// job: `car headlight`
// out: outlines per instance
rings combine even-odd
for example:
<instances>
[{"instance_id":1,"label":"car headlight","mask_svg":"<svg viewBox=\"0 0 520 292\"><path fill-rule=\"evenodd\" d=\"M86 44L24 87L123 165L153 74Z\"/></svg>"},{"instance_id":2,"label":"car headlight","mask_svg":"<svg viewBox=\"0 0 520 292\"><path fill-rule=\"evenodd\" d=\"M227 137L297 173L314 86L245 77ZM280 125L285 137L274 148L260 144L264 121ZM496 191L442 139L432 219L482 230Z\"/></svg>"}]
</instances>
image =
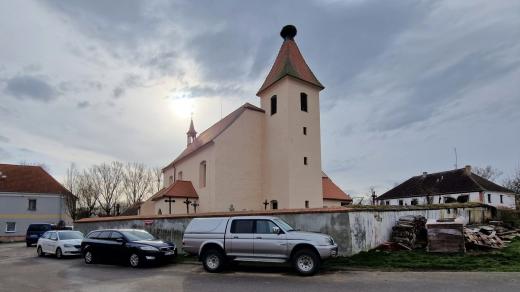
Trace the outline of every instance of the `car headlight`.
<instances>
[{"instance_id":1,"label":"car headlight","mask_svg":"<svg viewBox=\"0 0 520 292\"><path fill-rule=\"evenodd\" d=\"M159 249L151 246L140 246L139 249L146 251L159 251Z\"/></svg>"},{"instance_id":2,"label":"car headlight","mask_svg":"<svg viewBox=\"0 0 520 292\"><path fill-rule=\"evenodd\" d=\"M71 244L64 244L64 247L69 248L75 247Z\"/></svg>"},{"instance_id":3,"label":"car headlight","mask_svg":"<svg viewBox=\"0 0 520 292\"><path fill-rule=\"evenodd\" d=\"M335 243L332 237L329 237L329 243L330 245L334 245Z\"/></svg>"}]
</instances>

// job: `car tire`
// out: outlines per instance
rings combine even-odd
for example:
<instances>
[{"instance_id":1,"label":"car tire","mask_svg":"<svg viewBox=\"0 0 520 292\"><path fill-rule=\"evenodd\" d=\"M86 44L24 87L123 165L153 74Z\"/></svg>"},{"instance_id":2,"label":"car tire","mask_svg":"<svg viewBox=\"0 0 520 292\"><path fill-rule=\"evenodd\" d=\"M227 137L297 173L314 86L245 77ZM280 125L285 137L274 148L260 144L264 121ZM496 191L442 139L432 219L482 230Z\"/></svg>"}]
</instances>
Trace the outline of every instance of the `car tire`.
<instances>
[{"instance_id":1,"label":"car tire","mask_svg":"<svg viewBox=\"0 0 520 292\"><path fill-rule=\"evenodd\" d=\"M293 256L292 261L293 267L297 273L303 276L310 276L315 274L319 269L320 263L320 259L318 255L313 250L309 249L302 249L295 252Z\"/></svg>"},{"instance_id":2,"label":"car tire","mask_svg":"<svg viewBox=\"0 0 520 292\"><path fill-rule=\"evenodd\" d=\"M209 250L204 252L202 258L203 265L205 270L208 272L212 273L216 273L220 272L224 269L226 262L226 257L221 251L213 249Z\"/></svg>"},{"instance_id":3,"label":"car tire","mask_svg":"<svg viewBox=\"0 0 520 292\"><path fill-rule=\"evenodd\" d=\"M61 249L62 248L58 247L55 252L55 255L57 259L61 259L63 258L63 254Z\"/></svg>"},{"instance_id":4,"label":"car tire","mask_svg":"<svg viewBox=\"0 0 520 292\"><path fill-rule=\"evenodd\" d=\"M138 254L135 253L131 253L128 260L129 263L132 268L137 268L141 266L141 259Z\"/></svg>"},{"instance_id":5,"label":"car tire","mask_svg":"<svg viewBox=\"0 0 520 292\"><path fill-rule=\"evenodd\" d=\"M41 246L38 246L37 249L37 255L40 257L44 257L45 255L45 253L43 251Z\"/></svg>"},{"instance_id":6,"label":"car tire","mask_svg":"<svg viewBox=\"0 0 520 292\"><path fill-rule=\"evenodd\" d=\"M95 257L92 251L88 250L84 253L84 260L86 264L94 264L95 262Z\"/></svg>"}]
</instances>

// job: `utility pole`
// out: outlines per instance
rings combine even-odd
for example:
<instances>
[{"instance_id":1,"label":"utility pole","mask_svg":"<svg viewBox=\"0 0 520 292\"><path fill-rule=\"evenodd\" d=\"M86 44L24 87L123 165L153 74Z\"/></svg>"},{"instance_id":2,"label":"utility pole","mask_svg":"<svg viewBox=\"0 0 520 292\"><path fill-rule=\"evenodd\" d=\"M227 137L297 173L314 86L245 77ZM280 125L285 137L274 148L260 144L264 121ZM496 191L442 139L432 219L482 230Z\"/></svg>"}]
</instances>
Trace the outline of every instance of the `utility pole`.
<instances>
[{"instance_id":1,"label":"utility pole","mask_svg":"<svg viewBox=\"0 0 520 292\"><path fill-rule=\"evenodd\" d=\"M169 214L172 214L172 203L175 203L175 200L171 198L169 198L165 200L165 202L169 203Z\"/></svg>"},{"instance_id":2,"label":"utility pole","mask_svg":"<svg viewBox=\"0 0 520 292\"><path fill-rule=\"evenodd\" d=\"M458 158L457 149L455 146L454 150L455 158L455 169L459 168L458 167Z\"/></svg>"}]
</instances>

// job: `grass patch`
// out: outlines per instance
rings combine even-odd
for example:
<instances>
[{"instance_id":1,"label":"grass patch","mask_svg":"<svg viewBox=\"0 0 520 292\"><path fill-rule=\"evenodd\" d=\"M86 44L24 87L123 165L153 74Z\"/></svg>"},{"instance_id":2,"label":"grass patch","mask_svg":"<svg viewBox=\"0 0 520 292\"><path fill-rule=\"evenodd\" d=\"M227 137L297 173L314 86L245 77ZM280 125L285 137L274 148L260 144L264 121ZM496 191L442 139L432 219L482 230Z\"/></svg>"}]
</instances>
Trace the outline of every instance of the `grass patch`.
<instances>
[{"instance_id":1,"label":"grass patch","mask_svg":"<svg viewBox=\"0 0 520 292\"><path fill-rule=\"evenodd\" d=\"M489 271L512 272L520 272L520 240L517 239L509 244L506 248L500 250L488 251L470 251L465 254L444 254L428 253L425 251L397 251L393 252L381 251L374 251L362 252L350 257L340 257L326 261L325 268L355 268L387 270L392 269L417 270L448 270L471 271Z\"/></svg>"}]
</instances>

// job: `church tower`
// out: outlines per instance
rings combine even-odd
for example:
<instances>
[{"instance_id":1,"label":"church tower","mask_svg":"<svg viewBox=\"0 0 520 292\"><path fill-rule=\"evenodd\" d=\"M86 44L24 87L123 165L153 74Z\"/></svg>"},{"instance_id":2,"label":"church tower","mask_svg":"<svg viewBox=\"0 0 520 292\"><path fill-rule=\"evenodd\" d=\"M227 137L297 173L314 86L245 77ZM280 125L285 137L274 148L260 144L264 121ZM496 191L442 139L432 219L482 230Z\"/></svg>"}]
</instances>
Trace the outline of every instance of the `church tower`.
<instances>
[{"instance_id":1,"label":"church tower","mask_svg":"<svg viewBox=\"0 0 520 292\"><path fill-rule=\"evenodd\" d=\"M194 142L197 133L194 128L193 120L191 117L190 125L189 129L187 133L187 146Z\"/></svg>"},{"instance_id":2,"label":"church tower","mask_svg":"<svg viewBox=\"0 0 520 292\"><path fill-rule=\"evenodd\" d=\"M261 106L265 111L263 149L263 166L262 175L264 180L262 191L265 200L270 203L272 209L297 208L323 208L321 161L319 92L325 88L318 80L307 65L294 39L298 30L292 25L286 25L280 33L283 42L275 61L269 73L257 94L261 100Z\"/></svg>"}]
</instances>

